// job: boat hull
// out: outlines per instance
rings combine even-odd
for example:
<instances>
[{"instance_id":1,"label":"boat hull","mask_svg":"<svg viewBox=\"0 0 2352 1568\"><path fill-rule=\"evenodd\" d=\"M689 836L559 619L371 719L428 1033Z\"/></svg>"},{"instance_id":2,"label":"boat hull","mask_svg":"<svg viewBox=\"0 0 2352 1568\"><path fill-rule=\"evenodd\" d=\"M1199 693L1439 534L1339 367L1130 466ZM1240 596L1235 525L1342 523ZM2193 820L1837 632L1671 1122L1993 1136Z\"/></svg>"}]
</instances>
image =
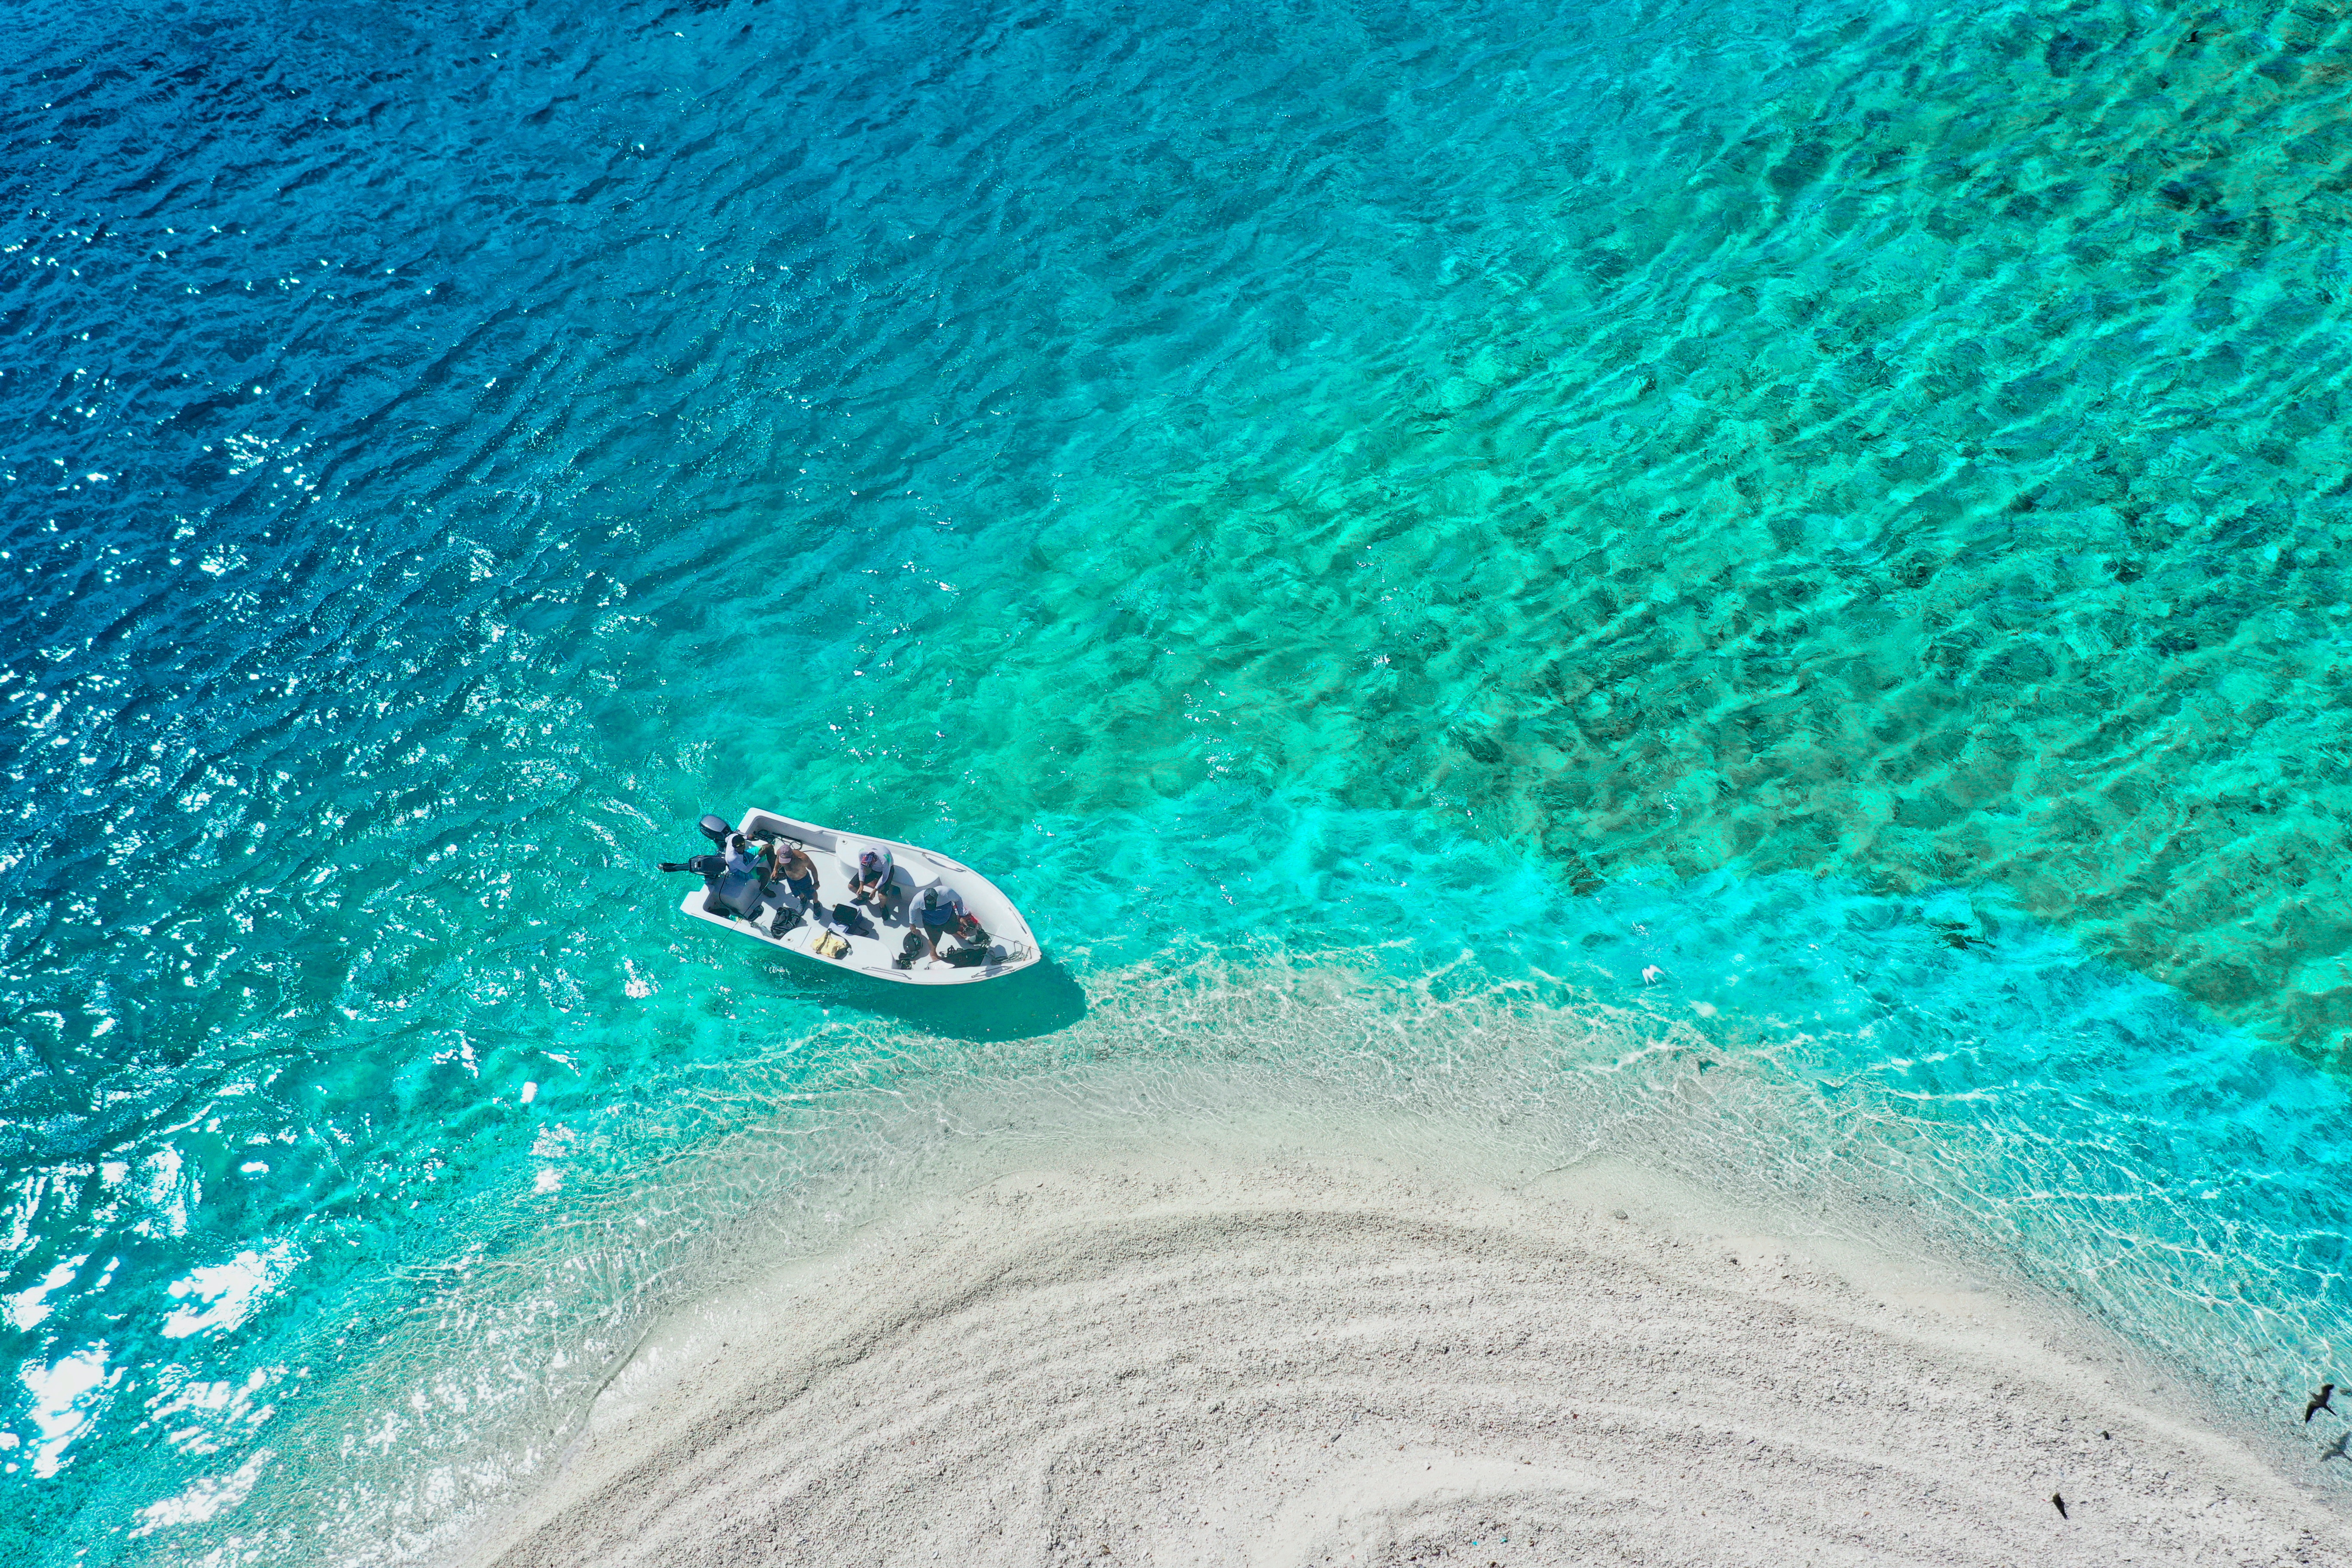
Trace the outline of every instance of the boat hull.
<instances>
[{"instance_id":1,"label":"boat hull","mask_svg":"<svg viewBox=\"0 0 2352 1568\"><path fill-rule=\"evenodd\" d=\"M980 873L944 855L915 845L833 828L757 807L745 813L737 829L751 838L779 837L802 844L818 871L817 911L778 938L769 934L774 909L764 909L757 921L706 911L703 889L690 891L680 905L681 913L814 963L896 984L931 986L972 984L1003 977L1036 963L1042 956L1033 931L1008 897ZM903 969L897 964L908 927L905 920L866 919L873 935L839 925L829 911L846 900L847 862L867 846L888 850L898 868L895 879L911 901L930 885L954 889L991 937L987 960L962 966L919 956ZM848 948L835 958L817 951L820 937L837 936Z\"/></svg>"}]
</instances>

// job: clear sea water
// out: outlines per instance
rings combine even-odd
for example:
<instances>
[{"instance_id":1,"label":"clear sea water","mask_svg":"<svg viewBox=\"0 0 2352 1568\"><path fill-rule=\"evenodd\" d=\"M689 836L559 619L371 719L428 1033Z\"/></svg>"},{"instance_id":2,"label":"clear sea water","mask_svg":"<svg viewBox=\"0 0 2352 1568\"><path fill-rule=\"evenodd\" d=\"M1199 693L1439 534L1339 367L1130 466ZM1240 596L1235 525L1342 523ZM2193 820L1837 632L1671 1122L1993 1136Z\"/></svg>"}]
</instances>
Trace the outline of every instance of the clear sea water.
<instances>
[{"instance_id":1,"label":"clear sea water","mask_svg":"<svg viewBox=\"0 0 2352 1568\"><path fill-rule=\"evenodd\" d=\"M645 1325L721 1277L747 1237L815 1246L980 1123L958 1106L1022 1102L1034 1128L1144 1126L1229 1082L1449 1119L1559 1152L1628 1151L1798 1214L1893 1214L1905 1236L2075 1300L2256 1429L2288 1429L2311 1381L2352 1370L2351 750L2351 24L2326 5L1297 0L1296 4L373 5L26 1L0 47L0 1557L18 1563L401 1562L546 1466ZM971 997L880 994L675 918L694 816L761 803L937 845L989 868L1030 912L1053 963Z\"/></svg>"}]
</instances>

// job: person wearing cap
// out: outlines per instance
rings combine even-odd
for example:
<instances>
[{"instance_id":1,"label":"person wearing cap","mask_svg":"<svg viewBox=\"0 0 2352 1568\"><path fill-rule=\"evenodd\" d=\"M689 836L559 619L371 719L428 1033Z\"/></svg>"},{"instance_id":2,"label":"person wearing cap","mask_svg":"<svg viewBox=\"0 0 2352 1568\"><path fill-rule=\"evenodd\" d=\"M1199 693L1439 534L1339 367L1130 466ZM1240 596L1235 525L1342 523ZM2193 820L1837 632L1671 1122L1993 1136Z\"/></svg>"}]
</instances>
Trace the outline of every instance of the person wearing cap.
<instances>
[{"instance_id":1,"label":"person wearing cap","mask_svg":"<svg viewBox=\"0 0 2352 1568\"><path fill-rule=\"evenodd\" d=\"M770 886L781 882L785 891L803 907L814 907L818 894L818 873L814 863L799 843L778 838L767 844L763 857L762 878Z\"/></svg>"},{"instance_id":2,"label":"person wearing cap","mask_svg":"<svg viewBox=\"0 0 2352 1568\"><path fill-rule=\"evenodd\" d=\"M940 957L938 944L940 938L955 932L968 914L961 895L950 888L934 886L924 890L916 900L911 921L914 932L921 934L929 957L935 960Z\"/></svg>"},{"instance_id":3,"label":"person wearing cap","mask_svg":"<svg viewBox=\"0 0 2352 1568\"><path fill-rule=\"evenodd\" d=\"M755 852L745 836L739 832L730 835L726 853L726 870L715 896L730 913L756 921L766 902L766 882L761 856Z\"/></svg>"},{"instance_id":4,"label":"person wearing cap","mask_svg":"<svg viewBox=\"0 0 2352 1568\"><path fill-rule=\"evenodd\" d=\"M804 917L816 912L819 886L816 866L800 844L782 838L770 841L764 848L761 868L763 892L775 907L775 917L771 934L779 940Z\"/></svg>"},{"instance_id":5,"label":"person wearing cap","mask_svg":"<svg viewBox=\"0 0 2352 1568\"><path fill-rule=\"evenodd\" d=\"M903 890L895 885L895 863L888 849L869 847L860 853L857 868L849 881L850 901L855 905L863 905L886 919L894 918L894 906L903 899Z\"/></svg>"}]
</instances>

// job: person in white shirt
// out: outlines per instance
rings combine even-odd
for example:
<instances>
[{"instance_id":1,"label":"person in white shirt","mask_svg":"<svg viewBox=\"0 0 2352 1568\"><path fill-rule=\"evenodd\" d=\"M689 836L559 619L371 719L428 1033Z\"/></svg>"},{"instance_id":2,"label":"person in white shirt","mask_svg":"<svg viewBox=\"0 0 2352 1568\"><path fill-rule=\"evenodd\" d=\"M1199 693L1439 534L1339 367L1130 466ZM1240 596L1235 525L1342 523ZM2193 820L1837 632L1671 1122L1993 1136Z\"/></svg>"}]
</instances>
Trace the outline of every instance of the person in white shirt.
<instances>
[{"instance_id":1,"label":"person in white shirt","mask_svg":"<svg viewBox=\"0 0 2352 1568\"><path fill-rule=\"evenodd\" d=\"M902 923L913 885L906 874L897 868L889 849L870 846L860 852L856 868L849 879L850 904L870 910L882 923Z\"/></svg>"},{"instance_id":2,"label":"person in white shirt","mask_svg":"<svg viewBox=\"0 0 2352 1568\"><path fill-rule=\"evenodd\" d=\"M929 957L935 960L940 957L938 943L940 939L955 931L967 911L962 897L952 889L936 886L926 889L916 899L910 920L913 931L922 936Z\"/></svg>"}]
</instances>

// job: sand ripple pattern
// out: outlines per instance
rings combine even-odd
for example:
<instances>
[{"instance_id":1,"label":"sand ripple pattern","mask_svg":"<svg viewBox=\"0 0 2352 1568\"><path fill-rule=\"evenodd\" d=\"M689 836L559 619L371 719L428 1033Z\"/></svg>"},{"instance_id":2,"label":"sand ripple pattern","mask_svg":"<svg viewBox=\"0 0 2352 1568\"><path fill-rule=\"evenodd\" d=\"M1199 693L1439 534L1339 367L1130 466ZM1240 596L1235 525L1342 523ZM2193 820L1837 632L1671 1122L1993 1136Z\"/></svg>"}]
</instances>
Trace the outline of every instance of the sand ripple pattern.
<instances>
[{"instance_id":1,"label":"sand ripple pattern","mask_svg":"<svg viewBox=\"0 0 2352 1568\"><path fill-rule=\"evenodd\" d=\"M667 1348L679 1382L616 1387L572 1468L488 1560L504 1568L706 1562L1181 1564L1639 1563L2320 1563L2348 1544L2336 1524L2186 1419L2136 1409L2084 1356L2040 1355L2001 1307L1893 1305L1768 1239L1670 1230L1575 1199L1465 1199L1378 1170L1293 1165L1157 1173L1084 1168L1006 1177Z\"/></svg>"}]
</instances>

